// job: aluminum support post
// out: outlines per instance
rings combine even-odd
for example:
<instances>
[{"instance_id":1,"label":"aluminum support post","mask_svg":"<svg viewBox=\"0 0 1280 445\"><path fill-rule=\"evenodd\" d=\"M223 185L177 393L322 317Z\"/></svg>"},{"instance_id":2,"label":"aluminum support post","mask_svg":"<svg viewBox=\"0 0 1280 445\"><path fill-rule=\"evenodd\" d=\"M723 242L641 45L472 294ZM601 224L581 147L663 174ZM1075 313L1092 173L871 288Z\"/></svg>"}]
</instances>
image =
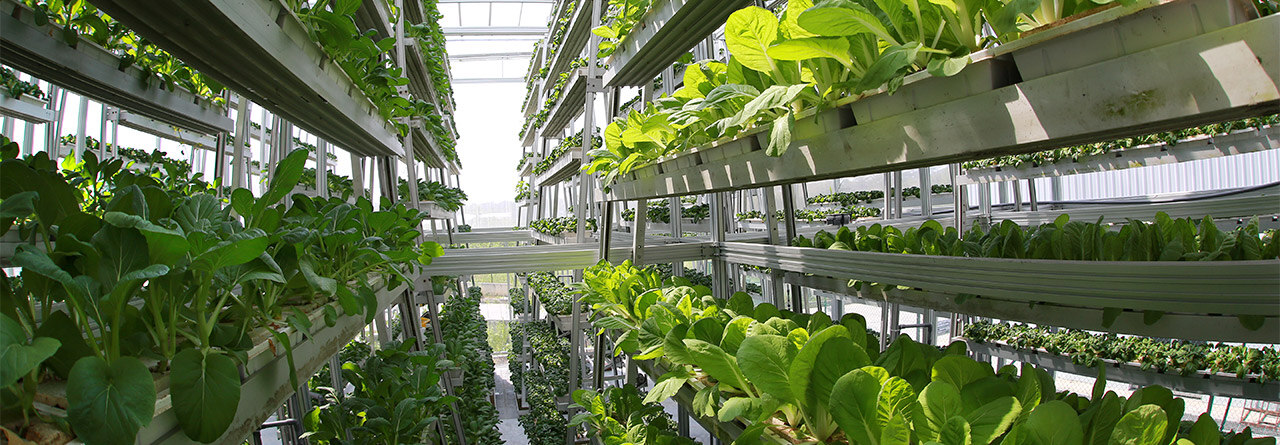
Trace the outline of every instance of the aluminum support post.
<instances>
[{"instance_id":1,"label":"aluminum support post","mask_svg":"<svg viewBox=\"0 0 1280 445\"><path fill-rule=\"evenodd\" d=\"M766 228L768 235L768 243L774 245L782 245L784 244L778 230L778 222L776 214L777 206L774 186L761 189L764 201L764 208ZM770 274L769 293L769 298L776 307L784 307L784 295L785 293L783 279L785 272L779 269L773 269ZM790 186L781 186L785 188Z\"/></svg>"},{"instance_id":2,"label":"aluminum support post","mask_svg":"<svg viewBox=\"0 0 1280 445\"><path fill-rule=\"evenodd\" d=\"M886 172L882 174L883 182L883 191L884 199L882 211L882 219L887 220L893 219L893 208L891 204L892 198L892 184L891 173Z\"/></svg>"},{"instance_id":3,"label":"aluminum support post","mask_svg":"<svg viewBox=\"0 0 1280 445\"><path fill-rule=\"evenodd\" d=\"M953 225L962 236L964 232L964 223L967 212L967 207L965 204L965 196L966 186L958 184L957 179L960 173L960 164L955 163L947 165L950 178L950 182L953 186Z\"/></svg>"},{"instance_id":4,"label":"aluminum support post","mask_svg":"<svg viewBox=\"0 0 1280 445\"><path fill-rule=\"evenodd\" d=\"M710 228L712 241L718 245L724 243L726 238L725 227L725 211L724 192L710 193ZM713 297L723 299L728 299L728 267L722 255L716 255L712 260ZM637 219L641 211L637 209Z\"/></svg>"},{"instance_id":5,"label":"aluminum support post","mask_svg":"<svg viewBox=\"0 0 1280 445\"><path fill-rule=\"evenodd\" d=\"M1039 205L1038 200L1036 183L1035 178L1031 178L1027 180L1028 200L1030 211L1034 212L1039 210Z\"/></svg>"},{"instance_id":6,"label":"aluminum support post","mask_svg":"<svg viewBox=\"0 0 1280 445\"><path fill-rule=\"evenodd\" d=\"M414 158L414 146L413 137L409 136L404 138L403 144L404 154L401 161L405 164L408 186L409 197L406 197L407 207L415 209L420 209L420 194L416 162ZM421 121L417 120L408 123L413 128L421 125ZM401 57L403 60L403 53Z\"/></svg>"},{"instance_id":7,"label":"aluminum support post","mask_svg":"<svg viewBox=\"0 0 1280 445\"><path fill-rule=\"evenodd\" d=\"M1014 205L1014 212L1020 212L1023 210L1021 194L1021 184L1019 180L1014 180L1009 183L1011 190L1011 198Z\"/></svg>"},{"instance_id":8,"label":"aluminum support post","mask_svg":"<svg viewBox=\"0 0 1280 445\"><path fill-rule=\"evenodd\" d=\"M239 97L237 105L235 127L235 136L233 140L232 177L231 188L246 188L247 170L247 163L245 159L245 147L249 142L250 121L248 108L249 100L243 97Z\"/></svg>"},{"instance_id":9,"label":"aluminum support post","mask_svg":"<svg viewBox=\"0 0 1280 445\"><path fill-rule=\"evenodd\" d=\"M893 183L892 187L894 191L892 201L894 210L893 214L895 218L903 218L903 204L904 196L902 176L902 171L896 171L891 174L891 176Z\"/></svg>"},{"instance_id":10,"label":"aluminum support post","mask_svg":"<svg viewBox=\"0 0 1280 445\"><path fill-rule=\"evenodd\" d=\"M435 343L443 343L443 337L439 320L440 320L435 296L433 287L430 283L428 276L428 284L425 288L428 312L432 329L432 333ZM458 443L464 445L467 443L456 401L451 403L452 419ZM447 377L442 377L440 381L444 386L447 394L452 395L455 393L452 383Z\"/></svg>"},{"instance_id":11,"label":"aluminum support post","mask_svg":"<svg viewBox=\"0 0 1280 445\"><path fill-rule=\"evenodd\" d=\"M978 220L977 224L984 229L990 227L992 212L992 196L990 184L978 184L978 191L979 209ZM1000 187L1002 191L1004 187Z\"/></svg>"},{"instance_id":12,"label":"aluminum support post","mask_svg":"<svg viewBox=\"0 0 1280 445\"><path fill-rule=\"evenodd\" d=\"M647 220L647 200L642 199L637 201L637 205L633 221L632 240L632 257L631 255L632 264L639 268L643 259L643 249L645 243Z\"/></svg>"},{"instance_id":13,"label":"aluminum support post","mask_svg":"<svg viewBox=\"0 0 1280 445\"><path fill-rule=\"evenodd\" d=\"M81 95L77 119L77 128L76 139L74 147L73 157L77 160L82 160L87 143L86 139L88 103L88 98Z\"/></svg>"},{"instance_id":14,"label":"aluminum support post","mask_svg":"<svg viewBox=\"0 0 1280 445\"><path fill-rule=\"evenodd\" d=\"M786 239L781 243L788 244L798 236L795 215L795 199L794 192L796 185L782 185L782 202ZM794 284L789 286L790 290L792 310L795 311L803 306L803 298L800 286Z\"/></svg>"},{"instance_id":15,"label":"aluminum support post","mask_svg":"<svg viewBox=\"0 0 1280 445\"><path fill-rule=\"evenodd\" d=\"M612 227L614 224L614 214L613 210L614 204L612 201L604 201L600 220L598 226L600 243L597 258L599 260L610 261L608 257L613 233Z\"/></svg>"},{"instance_id":16,"label":"aluminum support post","mask_svg":"<svg viewBox=\"0 0 1280 445\"><path fill-rule=\"evenodd\" d=\"M226 184L231 181L228 181L227 156L228 133L223 131L219 131L216 136L214 149L215 151L214 156L215 164L214 179L221 184ZM215 193L220 196L223 194L221 186ZM101 148L106 142L100 142Z\"/></svg>"},{"instance_id":17,"label":"aluminum support post","mask_svg":"<svg viewBox=\"0 0 1280 445\"><path fill-rule=\"evenodd\" d=\"M919 179L921 210L921 215L927 218L932 214L932 179L930 173L930 167L922 167L917 170Z\"/></svg>"}]
</instances>

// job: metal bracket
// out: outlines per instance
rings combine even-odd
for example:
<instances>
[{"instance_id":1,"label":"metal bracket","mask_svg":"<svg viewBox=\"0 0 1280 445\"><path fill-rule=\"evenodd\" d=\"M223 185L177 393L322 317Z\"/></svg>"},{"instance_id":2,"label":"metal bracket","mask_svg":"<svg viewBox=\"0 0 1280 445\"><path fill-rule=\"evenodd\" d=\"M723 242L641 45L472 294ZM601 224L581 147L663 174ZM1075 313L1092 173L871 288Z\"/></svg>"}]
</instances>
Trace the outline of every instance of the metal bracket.
<instances>
[{"instance_id":1,"label":"metal bracket","mask_svg":"<svg viewBox=\"0 0 1280 445\"><path fill-rule=\"evenodd\" d=\"M598 75L594 76L585 76L586 86L586 91L592 93L601 93L606 92L606 88L603 85L603 79L602 75Z\"/></svg>"},{"instance_id":2,"label":"metal bracket","mask_svg":"<svg viewBox=\"0 0 1280 445\"><path fill-rule=\"evenodd\" d=\"M108 107L106 113L105 119L109 122L117 122L120 120L122 112L119 108L112 107Z\"/></svg>"}]
</instances>

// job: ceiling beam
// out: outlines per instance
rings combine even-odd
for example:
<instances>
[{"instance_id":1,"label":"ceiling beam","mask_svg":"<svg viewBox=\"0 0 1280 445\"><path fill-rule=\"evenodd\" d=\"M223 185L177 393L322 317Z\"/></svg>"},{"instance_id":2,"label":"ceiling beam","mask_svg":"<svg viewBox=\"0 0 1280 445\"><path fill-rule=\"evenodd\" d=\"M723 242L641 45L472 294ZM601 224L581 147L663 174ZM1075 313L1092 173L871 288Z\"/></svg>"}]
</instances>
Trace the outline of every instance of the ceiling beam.
<instances>
[{"instance_id":1,"label":"ceiling beam","mask_svg":"<svg viewBox=\"0 0 1280 445\"><path fill-rule=\"evenodd\" d=\"M516 35L539 36L546 34L548 29L545 27L519 27L483 26L481 27L447 27L443 28L443 33L447 36L479 36L502 35Z\"/></svg>"}]
</instances>

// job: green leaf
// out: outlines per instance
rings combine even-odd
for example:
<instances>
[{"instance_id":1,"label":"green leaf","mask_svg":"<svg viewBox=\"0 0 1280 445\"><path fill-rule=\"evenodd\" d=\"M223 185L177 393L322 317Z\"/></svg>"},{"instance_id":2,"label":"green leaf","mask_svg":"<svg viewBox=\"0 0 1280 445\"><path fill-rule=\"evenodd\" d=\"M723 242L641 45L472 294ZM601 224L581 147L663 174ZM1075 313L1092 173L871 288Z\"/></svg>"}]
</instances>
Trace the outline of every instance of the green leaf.
<instances>
[{"instance_id":1,"label":"green leaf","mask_svg":"<svg viewBox=\"0 0 1280 445\"><path fill-rule=\"evenodd\" d=\"M742 390L748 389L746 380L733 357L724 352L720 347L705 341L694 339L684 339L684 343L693 359L693 363L722 384L726 384Z\"/></svg>"},{"instance_id":2,"label":"green leaf","mask_svg":"<svg viewBox=\"0 0 1280 445\"><path fill-rule=\"evenodd\" d=\"M942 429L938 442L947 445L971 445L974 443L972 437L972 426L962 417L958 416L954 416L947 420Z\"/></svg>"},{"instance_id":3,"label":"green leaf","mask_svg":"<svg viewBox=\"0 0 1280 445\"><path fill-rule=\"evenodd\" d=\"M266 207L276 204L291 192L297 185L303 173L308 154L307 150L294 150L278 163L267 190L255 204L254 213L258 214Z\"/></svg>"},{"instance_id":4,"label":"green leaf","mask_svg":"<svg viewBox=\"0 0 1280 445\"><path fill-rule=\"evenodd\" d=\"M772 335L755 335L744 339L737 353L737 361L745 376L762 392L770 395L784 402L792 402L797 399L792 391L789 379L789 372L796 353L789 347L787 337Z\"/></svg>"},{"instance_id":5,"label":"green leaf","mask_svg":"<svg viewBox=\"0 0 1280 445\"><path fill-rule=\"evenodd\" d=\"M1157 405L1147 404L1126 413L1115 426L1108 443L1112 445L1162 445L1168 421L1164 410Z\"/></svg>"},{"instance_id":6,"label":"green leaf","mask_svg":"<svg viewBox=\"0 0 1280 445\"><path fill-rule=\"evenodd\" d=\"M727 47L733 58L746 67L764 73L772 73L777 71L776 61L768 55L768 50L778 39L778 19L768 10L753 6L738 10L729 16L725 25L725 35Z\"/></svg>"},{"instance_id":7,"label":"green leaf","mask_svg":"<svg viewBox=\"0 0 1280 445\"><path fill-rule=\"evenodd\" d=\"M669 372L660 377L652 390L646 396L643 402L646 404L653 403L660 403L675 395L685 384L689 374L681 367L678 370Z\"/></svg>"},{"instance_id":8,"label":"green leaf","mask_svg":"<svg viewBox=\"0 0 1280 445\"><path fill-rule=\"evenodd\" d=\"M917 433L922 441L942 441L940 437L951 418L963 416L963 406L959 390L952 384L944 381L934 380L921 391L918 397L920 405L920 412L913 417L914 426ZM969 428L966 421L966 441Z\"/></svg>"},{"instance_id":9,"label":"green leaf","mask_svg":"<svg viewBox=\"0 0 1280 445\"><path fill-rule=\"evenodd\" d=\"M989 365L983 364L964 356L948 356L940 359L935 362L931 371L931 380L951 383L956 388L963 389L967 384L994 375Z\"/></svg>"},{"instance_id":10,"label":"green leaf","mask_svg":"<svg viewBox=\"0 0 1280 445\"><path fill-rule=\"evenodd\" d=\"M879 445L909 445L911 437L911 430L902 412L897 412L886 422L881 434Z\"/></svg>"},{"instance_id":11,"label":"green leaf","mask_svg":"<svg viewBox=\"0 0 1280 445\"><path fill-rule=\"evenodd\" d=\"M138 431L153 419L156 396L154 382L146 366L135 357L125 356L116 359L110 365L100 357L91 356L80 359L72 369L67 383L68 417L71 425L78 437L88 445L117 444L124 445L134 443Z\"/></svg>"},{"instance_id":12,"label":"green leaf","mask_svg":"<svg viewBox=\"0 0 1280 445\"><path fill-rule=\"evenodd\" d=\"M776 157L785 153L792 143L795 120L794 113L788 111L785 115L774 120L771 128L769 144L766 151L767 155Z\"/></svg>"},{"instance_id":13,"label":"green leaf","mask_svg":"<svg viewBox=\"0 0 1280 445\"><path fill-rule=\"evenodd\" d=\"M972 443L982 445L989 444L1004 433L1020 415L1022 410L1019 402L1013 397L1002 397L986 404L969 413L965 416L971 430Z\"/></svg>"},{"instance_id":14,"label":"green leaf","mask_svg":"<svg viewBox=\"0 0 1280 445\"><path fill-rule=\"evenodd\" d=\"M79 359L94 354L82 335L79 327L71 319L66 311L53 311L50 316L42 321L40 326L36 331L36 336L53 338L61 344L56 353L45 361L45 365L64 380L68 377L73 366Z\"/></svg>"},{"instance_id":15,"label":"green leaf","mask_svg":"<svg viewBox=\"0 0 1280 445\"><path fill-rule=\"evenodd\" d=\"M174 356L171 366L171 393L175 414L187 437L202 443L211 443L225 432L235 417L240 397L241 386L235 361L227 356L214 353L206 354L197 349L185 349Z\"/></svg>"},{"instance_id":16,"label":"green leaf","mask_svg":"<svg viewBox=\"0 0 1280 445\"><path fill-rule=\"evenodd\" d=\"M849 50L849 40L841 37L811 37L799 39L785 40L769 48L768 52L769 56L779 60L791 60L800 61L817 58L829 58L837 61L847 68L853 65Z\"/></svg>"},{"instance_id":17,"label":"green leaf","mask_svg":"<svg viewBox=\"0 0 1280 445\"><path fill-rule=\"evenodd\" d=\"M54 355L61 345L60 341L46 337L38 337L28 343L26 335L19 323L6 315L0 314L0 387L6 387L13 384L36 368L43 362Z\"/></svg>"},{"instance_id":18,"label":"green leaf","mask_svg":"<svg viewBox=\"0 0 1280 445\"><path fill-rule=\"evenodd\" d=\"M1012 429L1002 444L1015 445L1083 445L1083 433L1076 411L1063 401L1055 400L1038 406L1021 422Z\"/></svg>"},{"instance_id":19,"label":"green leaf","mask_svg":"<svg viewBox=\"0 0 1280 445\"><path fill-rule=\"evenodd\" d=\"M719 420L723 422L729 422L748 413L752 407L754 399L746 397L733 397L723 402L718 415Z\"/></svg>"},{"instance_id":20,"label":"green leaf","mask_svg":"<svg viewBox=\"0 0 1280 445\"><path fill-rule=\"evenodd\" d=\"M1186 437L1196 445L1219 445L1221 441L1221 437L1217 423L1208 413L1202 413L1192 426Z\"/></svg>"},{"instance_id":21,"label":"green leaf","mask_svg":"<svg viewBox=\"0 0 1280 445\"><path fill-rule=\"evenodd\" d=\"M876 407L877 397L882 386L879 379L867 371L868 368L854 370L841 377L833 388L830 397L830 412L835 421L850 439L850 443L860 443L869 444L876 443L880 437L878 425L876 421Z\"/></svg>"},{"instance_id":22,"label":"green leaf","mask_svg":"<svg viewBox=\"0 0 1280 445\"><path fill-rule=\"evenodd\" d=\"M807 10L799 16L798 23L802 28L812 33L822 36L850 36L860 34L873 34L878 38L893 44L897 43L883 23L869 10L860 4L847 0L838 0L834 1L825 1Z\"/></svg>"}]
</instances>

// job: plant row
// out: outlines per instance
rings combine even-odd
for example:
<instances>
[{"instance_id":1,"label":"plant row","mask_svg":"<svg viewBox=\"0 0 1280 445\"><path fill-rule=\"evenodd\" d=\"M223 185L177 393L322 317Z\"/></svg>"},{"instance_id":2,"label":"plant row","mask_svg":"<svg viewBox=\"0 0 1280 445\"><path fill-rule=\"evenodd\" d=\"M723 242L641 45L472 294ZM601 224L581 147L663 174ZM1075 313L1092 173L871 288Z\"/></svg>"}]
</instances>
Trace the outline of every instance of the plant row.
<instances>
[{"instance_id":1,"label":"plant row","mask_svg":"<svg viewBox=\"0 0 1280 445\"><path fill-rule=\"evenodd\" d=\"M646 209L647 221L668 224L670 223L670 212L669 201L662 200L650 205ZM706 203L682 207L681 210L681 218L689 219L694 223L698 223L710 217L710 206ZM635 217L635 209L627 209L621 212L621 218L625 221L634 221Z\"/></svg>"},{"instance_id":2,"label":"plant row","mask_svg":"<svg viewBox=\"0 0 1280 445\"><path fill-rule=\"evenodd\" d=\"M834 215L847 214L854 219L881 216L882 209L874 207L855 206L854 205L831 209L819 209L815 210L805 209L796 209L794 213L796 220L801 220L809 222L824 220L829 216ZM758 210L752 210L747 212L738 213L736 217L738 221L755 220L761 220L765 219L765 214ZM775 212L775 218L780 221L785 220L785 214L780 210Z\"/></svg>"},{"instance_id":3,"label":"plant row","mask_svg":"<svg viewBox=\"0 0 1280 445\"><path fill-rule=\"evenodd\" d=\"M325 324L333 326L340 317L359 316L371 321L378 307L374 286L393 287L408 280L405 273L443 253L438 243L417 244L421 216L417 211L385 202L379 211L365 198L352 203L290 195L302 175L307 153L295 150L280 162L262 197L243 189L231 190L224 199L188 180L165 179L124 170L122 159L100 162L90 150L80 161L67 157L59 165L42 152L17 160L18 146L10 142L0 149L1 234L15 229L24 243L10 261L23 270L15 277L4 275L3 321L5 348L17 354L0 371L5 406L24 413L23 431L36 422L67 425L86 444L130 443L155 415L156 381L167 376L176 419L189 439L209 443L221 435L235 417L240 395L240 371L253 345L269 338L287 351L292 350L286 328L310 333L310 314L322 313ZM32 409L43 382L66 383L65 420Z\"/></svg>"},{"instance_id":4,"label":"plant row","mask_svg":"<svg viewBox=\"0 0 1280 445\"><path fill-rule=\"evenodd\" d=\"M225 88L222 84L187 65L172 55L138 35L86 1L46 0L20 0L23 5L33 9L36 26L55 25L62 28L57 35L69 46L75 47L82 38L107 50L119 58L121 68L136 66L148 75L147 79L157 81L161 87L170 91L180 87L211 103L221 106L226 104L221 95Z\"/></svg>"},{"instance_id":5,"label":"plant row","mask_svg":"<svg viewBox=\"0 0 1280 445\"><path fill-rule=\"evenodd\" d=\"M447 211L453 212L459 210L468 198L465 192L459 188L448 186L440 182L434 181L428 181L418 178L418 201L432 201ZM398 178L400 196L409 196L409 183L403 178Z\"/></svg>"},{"instance_id":6,"label":"plant row","mask_svg":"<svg viewBox=\"0 0 1280 445\"><path fill-rule=\"evenodd\" d=\"M892 226L860 226L853 230L843 226L834 235L824 230L817 233L812 240L799 235L791 244L795 246L871 252L999 258L1099 261L1218 261L1275 259L1280 251L1280 241L1273 230L1259 230L1256 218L1247 225L1228 231L1221 231L1209 216L1198 222L1189 218L1173 219L1161 211L1149 222L1134 220L1121 224L1071 221L1068 215L1061 215L1054 222L1026 228L1008 219L987 229L973 227L962 237L954 227L944 227L933 219L904 232Z\"/></svg>"},{"instance_id":7,"label":"plant row","mask_svg":"<svg viewBox=\"0 0 1280 445\"><path fill-rule=\"evenodd\" d=\"M814 2L803 0L788 2L780 17L767 9L751 6L732 13L724 26L729 63L705 61L685 69L683 86L669 97L664 97L613 121L605 130L605 148L593 151L590 172L601 175L606 186L638 168L656 163L659 159L756 128L768 128L767 155L779 156L789 148L799 113L884 87L891 93L903 84L906 74L923 71L937 77L956 75L970 63L970 53L1015 40L1025 31L1113 2L1038 3L1034 2L911 2L896 0L835 0ZM600 52L605 55L628 37L631 29L656 2L649 0L612 0L602 25L592 31L604 38Z\"/></svg>"},{"instance_id":8,"label":"plant row","mask_svg":"<svg viewBox=\"0 0 1280 445\"><path fill-rule=\"evenodd\" d=\"M463 380L461 385L453 387L458 412L468 444L492 445L504 443L497 428L499 421L497 410L488 398L495 390L494 365L486 321L480 310L481 294L479 287L470 287L465 295L456 295L446 300L440 313L440 326L444 342L446 355L462 372ZM450 425L445 429L449 442L457 443L451 417L446 417L446 423Z\"/></svg>"},{"instance_id":9,"label":"plant row","mask_svg":"<svg viewBox=\"0 0 1280 445\"><path fill-rule=\"evenodd\" d=\"M303 436L313 444L372 444L435 443L435 423L446 417L450 403L463 403L462 399L446 394L440 383L446 372L454 368L456 363L443 359L444 345L436 344L421 351L413 351L413 341L392 341L374 352L362 343L352 342L340 352L342 382L354 389L349 393L343 388L330 387L327 368L311 380L319 382L311 388L324 396L323 402L301 419L307 432Z\"/></svg>"},{"instance_id":10,"label":"plant row","mask_svg":"<svg viewBox=\"0 0 1280 445\"><path fill-rule=\"evenodd\" d=\"M547 154L546 158L539 161L532 170L534 175L539 175L547 171L565 154L570 150L578 148L582 146L583 138L583 131L579 130L574 136L561 140L558 146ZM593 138L592 148L600 147L600 137Z\"/></svg>"},{"instance_id":11,"label":"plant row","mask_svg":"<svg viewBox=\"0 0 1280 445\"><path fill-rule=\"evenodd\" d=\"M875 200L884 198L884 191L878 190L862 190L864 191L844 192L835 192L827 194L820 194L812 196L806 199L806 203L811 205L818 204L838 204L842 206L848 206L860 203L869 203ZM952 193L953 187L948 184L936 184L931 186L931 194L937 194ZM903 197L914 197L919 198L921 195L920 187L913 187L904 188L902 193Z\"/></svg>"},{"instance_id":12,"label":"plant row","mask_svg":"<svg viewBox=\"0 0 1280 445\"><path fill-rule=\"evenodd\" d=\"M410 127L406 120L423 118L431 127L443 125L442 115L447 113L428 98L415 97L411 94L402 94L398 87L408 84L407 67L397 67L395 53L396 40L394 36L377 39L375 31L358 29L355 16L361 2L327 2L313 3L300 0L283 0L286 6L298 16L313 41L319 44L332 59L378 109L382 118L396 127L401 136L409 135ZM417 38L423 41L424 59L440 62L445 58L442 34L432 20L419 24L408 24L405 34L407 38ZM433 132L437 140L442 142L445 159L457 160L456 154L452 149L452 136L446 132ZM425 1L423 6L434 9L434 1Z\"/></svg>"},{"instance_id":13,"label":"plant row","mask_svg":"<svg viewBox=\"0 0 1280 445\"><path fill-rule=\"evenodd\" d=\"M571 289L558 278L553 272L534 272L527 275L528 285L535 295L547 313L555 315L570 315L572 311L573 295Z\"/></svg>"},{"instance_id":14,"label":"plant row","mask_svg":"<svg viewBox=\"0 0 1280 445\"><path fill-rule=\"evenodd\" d=\"M964 169L982 169L1008 167L1016 167L1024 165L1036 166L1053 163L1069 159L1075 161L1085 157L1092 156L1123 150L1158 144L1174 145L1186 139L1208 136L1215 136L1280 124L1280 114L1229 121L1172 131L1163 132L1090 144L1060 148L1032 153L1006 156L962 163Z\"/></svg>"},{"instance_id":15,"label":"plant row","mask_svg":"<svg viewBox=\"0 0 1280 445\"><path fill-rule=\"evenodd\" d=\"M528 117L522 126L519 136L523 140L527 131L536 131L542 127L550 117L550 113L560 101L565 89L573 77L577 68L587 66L588 62L586 58L577 58L572 61L566 71L558 74L556 81L545 91L547 92L540 109L533 115ZM597 63L597 67L604 68L603 63Z\"/></svg>"},{"instance_id":16,"label":"plant row","mask_svg":"<svg viewBox=\"0 0 1280 445\"><path fill-rule=\"evenodd\" d=\"M14 99L21 99L25 94L36 99L45 99L46 93L35 83L20 80L14 71L7 68L0 67L0 91Z\"/></svg>"},{"instance_id":17,"label":"plant row","mask_svg":"<svg viewBox=\"0 0 1280 445\"><path fill-rule=\"evenodd\" d=\"M660 404L644 401L646 394L635 386L629 384L619 387L609 387L599 391L584 389L575 390L573 395L574 407L581 411L569 421L572 426L584 425L588 426L588 435L606 444L643 443L670 445L693 445L699 443L692 439L678 435L676 423Z\"/></svg>"},{"instance_id":18,"label":"plant row","mask_svg":"<svg viewBox=\"0 0 1280 445\"><path fill-rule=\"evenodd\" d=\"M1242 345L1166 340L1143 337L1122 336L1110 333L1098 334L1072 329L1055 330L1050 328L1016 324L980 322L965 326L964 337L975 342L999 342L1018 349L1042 349L1050 353L1068 356L1073 363L1088 367L1105 366L1104 360L1136 364L1140 369L1183 375L1193 375L1205 371L1216 373L1233 374L1239 378L1265 382L1280 379L1280 351L1272 347L1254 348Z\"/></svg>"},{"instance_id":19,"label":"plant row","mask_svg":"<svg viewBox=\"0 0 1280 445\"><path fill-rule=\"evenodd\" d=\"M1105 389L1105 379L1098 379L1089 398L1056 388L1050 373L1030 365L999 367L968 358L963 342L941 348L920 344L902 335L882 351L876 339L867 335L863 318L853 313L834 321L821 312L810 315L782 311L767 303L753 306L750 298L738 293L727 301L710 297L708 290L692 288L676 279L664 285L656 274L636 269L625 263L616 267L604 262L587 270L580 288L595 313L594 326L616 332L620 351L642 360L658 360L666 370L644 402L661 402L688 384L697 391L690 408L694 414L746 425L737 443L751 443L769 437L788 443L910 444L917 443L1077 445L1083 443L1175 444L1223 444L1216 421L1206 414L1184 431L1182 421L1186 402L1161 386L1148 386L1126 398ZM1252 435L1246 430L1236 442L1242 443Z\"/></svg>"},{"instance_id":20,"label":"plant row","mask_svg":"<svg viewBox=\"0 0 1280 445\"><path fill-rule=\"evenodd\" d=\"M575 233L577 230L577 218L570 216L536 220L531 222L529 228L543 234L554 236L560 236L567 233ZM587 218L585 227L588 232L595 232L597 227L597 222L595 218Z\"/></svg>"},{"instance_id":21,"label":"plant row","mask_svg":"<svg viewBox=\"0 0 1280 445\"><path fill-rule=\"evenodd\" d=\"M532 189L528 183L522 179L518 183L515 190L517 192L514 200L518 203L530 199L538 199L538 192Z\"/></svg>"},{"instance_id":22,"label":"plant row","mask_svg":"<svg viewBox=\"0 0 1280 445\"><path fill-rule=\"evenodd\" d=\"M579 0L565 0L563 12L551 26L553 30L550 36L550 40L547 44L547 49L542 66L537 68L537 79L546 79L549 74L551 66L562 47L563 40L567 33L570 23L579 4ZM531 65L530 70L536 68Z\"/></svg>"},{"instance_id":23,"label":"plant row","mask_svg":"<svg viewBox=\"0 0 1280 445\"><path fill-rule=\"evenodd\" d=\"M527 353L541 366L511 361L512 381L518 388L523 388L523 397L529 409L517 419L531 445L556 445L564 443L568 429L568 421L557 405L556 398L568 392L568 365L570 346L567 340L560 336L548 322L540 321L514 323L512 331L513 352L517 354ZM522 341L521 337L529 339L527 345ZM531 365L526 371L525 365Z\"/></svg>"}]
</instances>

